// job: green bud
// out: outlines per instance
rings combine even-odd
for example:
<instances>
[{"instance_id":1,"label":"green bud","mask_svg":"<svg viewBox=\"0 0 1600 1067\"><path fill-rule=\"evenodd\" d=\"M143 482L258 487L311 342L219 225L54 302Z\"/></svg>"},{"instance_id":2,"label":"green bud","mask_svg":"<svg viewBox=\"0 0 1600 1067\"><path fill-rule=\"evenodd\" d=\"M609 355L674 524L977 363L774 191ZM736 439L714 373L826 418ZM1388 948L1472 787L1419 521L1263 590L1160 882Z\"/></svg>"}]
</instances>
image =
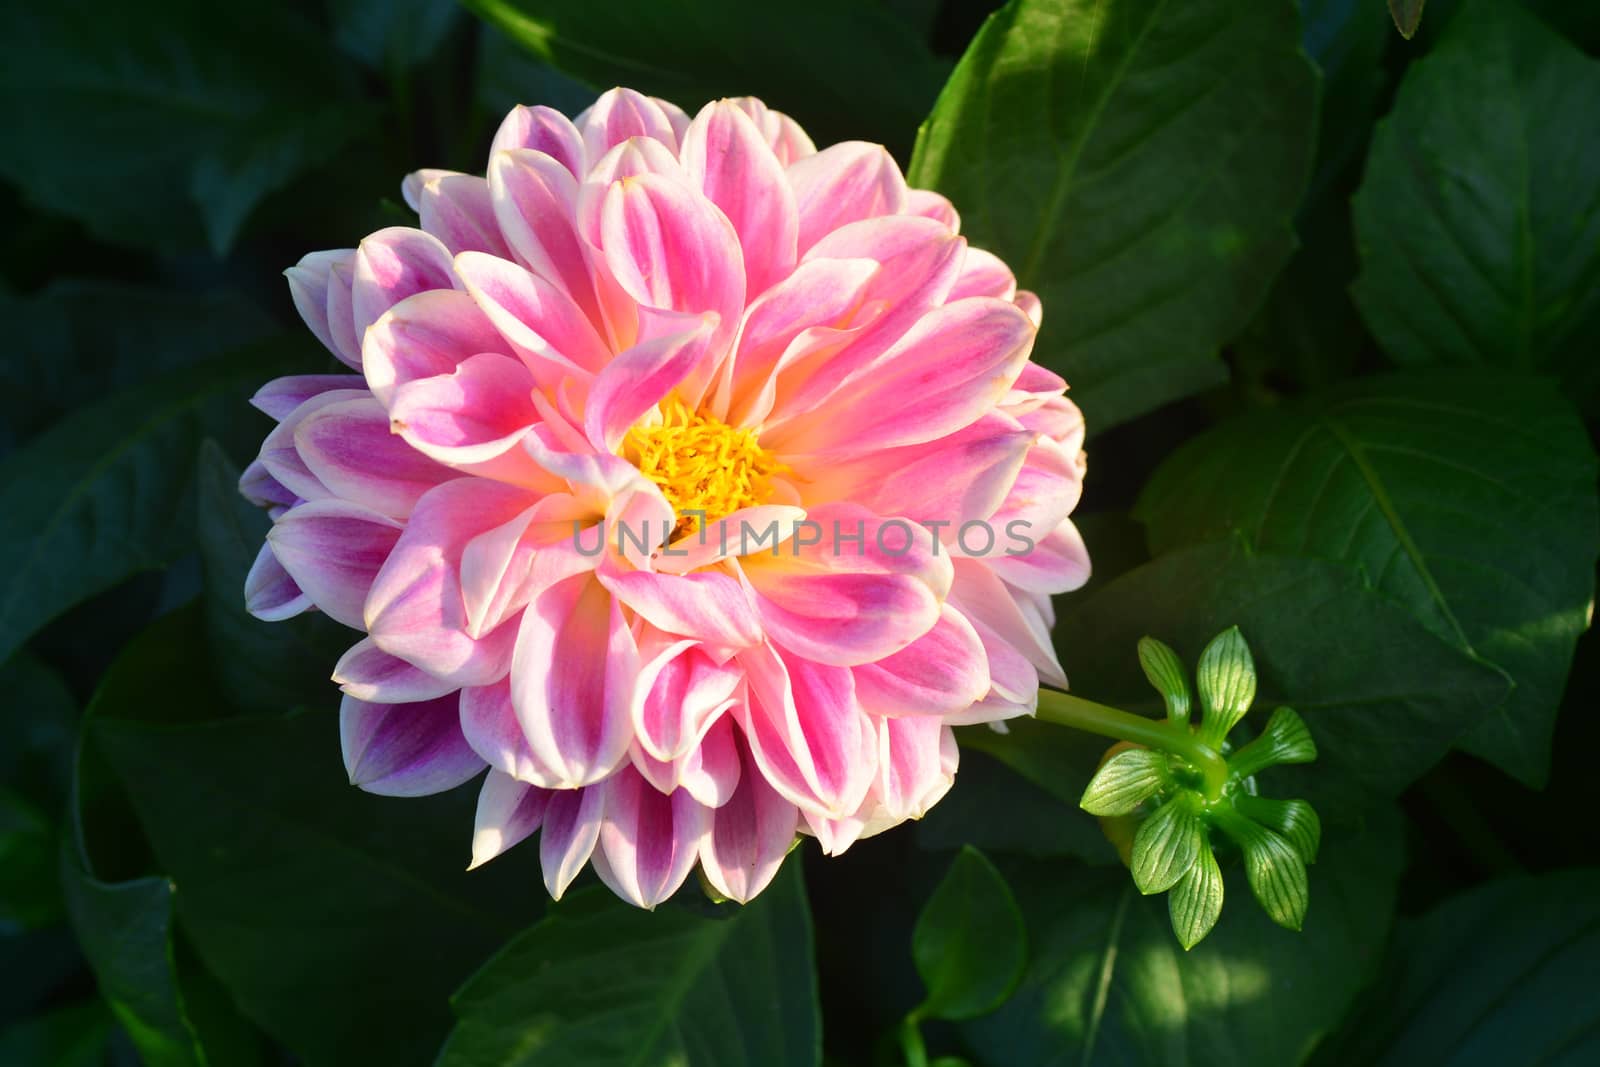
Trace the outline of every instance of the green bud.
<instances>
[{"instance_id":1,"label":"green bud","mask_svg":"<svg viewBox=\"0 0 1600 1067\"><path fill-rule=\"evenodd\" d=\"M1152 685L1163 696L1169 719L1178 722L1187 722L1190 715L1191 699L1186 670L1176 652L1161 641L1145 636L1138 642L1138 656L1145 675Z\"/></svg>"},{"instance_id":2,"label":"green bud","mask_svg":"<svg viewBox=\"0 0 1600 1067\"><path fill-rule=\"evenodd\" d=\"M1202 651L1196 675L1202 710L1202 724L1199 736L1202 742L1218 749L1228 733L1248 711L1255 697L1256 673L1248 647L1236 625L1215 638Z\"/></svg>"},{"instance_id":3,"label":"green bud","mask_svg":"<svg viewBox=\"0 0 1600 1067\"><path fill-rule=\"evenodd\" d=\"M1137 748L1119 752L1102 766L1088 785L1080 801L1080 807L1096 816L1111 816L1131 814L1144 802L1171 784L1168 755L1151 749Z\"/></svg>"},{"instance_id":4,"label":"green bud","mask_svg":"<svg viewBox=\"0 0 1600 1067\"><path fill-rule=\"evenodd\" d=\"M1196 860L1187 873L1171 890L1168 897L1170 921L1175 934L1186 951L1197 945L1211 930L1217 921L1223 906L1224 886L1222 874L1210 844L1206 843L1202 847Z\"/></svg>"},{"instance_id":5,"label":"green bud","mask_svg":"<svg viewBox=\"0 0 1600 1067\"><path fill-rule=\"evenodd\" d=\"M1320 846L1321 830L1320 820L1310 803L1300 799L1278 800L1241 794L1234 798L1235 808L1248 818L1269 828L1286 838L1308 865L1314 863Z\"/></svg>"},{"instance_id":6,"label":"green bud","mask_svg":"<svg viewBox=\"0 0 1600 1067\"><path fill-rule=\"evenodd\" d=\"M1187 874L1205 845L1206 830L1200 814L1201 800L1189 791L1180 791L1140 825L1132 845L1130 871L1140 892L1147 895L1168 890Z\"/></svg>"},{"instance_id":7,"label":"green bud","mask_svg":"<svg viewBox=\"0 0 1600 1067\"><path fill-rule=\"evenodd\" d=\"M1289 707L1279 707L1272 714L1262 734L1228 757L1229 767L1237 777L1244 778L1276 765L1306 763L1317 759L1317 750L1309 730L1300 716Z\"/></svg>"},{"instance_id":8,"label":"green bud","mask_svg":"<svg viewBox=\"0 0 1600 1067\"><path fill-rule=\"evenodd\" d=\"M1218 820L1222 828L1241 848L1247 877L1254 895L1274 923L1296 931L1302 928L1309 902L1309 888L1305 863L1293 845L1282 836L1234 811L1220 810Z\"/></svg>"}]
</instances>

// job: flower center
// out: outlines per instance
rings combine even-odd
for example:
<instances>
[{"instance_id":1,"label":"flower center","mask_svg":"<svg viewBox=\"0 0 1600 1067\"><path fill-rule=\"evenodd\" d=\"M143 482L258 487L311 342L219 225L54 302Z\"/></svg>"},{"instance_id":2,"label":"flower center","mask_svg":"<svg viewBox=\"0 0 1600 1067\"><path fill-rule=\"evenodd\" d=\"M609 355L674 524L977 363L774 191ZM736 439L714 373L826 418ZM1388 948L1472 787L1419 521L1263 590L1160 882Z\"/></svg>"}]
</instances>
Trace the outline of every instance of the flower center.
<instances>
[{"instance_id":1,"label":"flower center","mask_svg":"<svg viewBox=\"0 0 1600 1067\"><path fill-rule=\"evenodd\" d=\"M713 416L689 408L674 395L660 403L661 421L653 425L635 424L624 440L624 452L643 474L659 486L679 521L673 536L679 537L698 528L701 511L705 522L712 522L740 509L763 503L771 493L770 478L789 469L758 443L756 431L732 427Z\"/></svg>"}]
</instances>

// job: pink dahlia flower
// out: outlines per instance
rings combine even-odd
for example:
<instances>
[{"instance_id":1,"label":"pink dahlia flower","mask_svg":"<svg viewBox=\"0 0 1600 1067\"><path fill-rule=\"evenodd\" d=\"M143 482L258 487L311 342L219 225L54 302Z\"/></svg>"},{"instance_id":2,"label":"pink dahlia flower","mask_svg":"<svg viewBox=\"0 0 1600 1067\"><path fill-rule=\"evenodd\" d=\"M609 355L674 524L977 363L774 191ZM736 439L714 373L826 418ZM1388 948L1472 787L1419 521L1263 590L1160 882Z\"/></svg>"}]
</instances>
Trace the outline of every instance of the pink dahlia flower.
<instances>
[{"instance_id":1,"label":"pink dahlia flower","mask_svg":"<svg viewBox=\"0 0 1600 1067\"><path fill-rule=\"evenodd\" d=\"M545 107L517 108L496 134L486 176L421 170L402 187L421 224L377 231L354 249L312 254L286 274L305 322L352 373L279 378L254 403L278 422L241 484L276 520L245 590L252 613L273 620L314 608L365 634L337 663L344 757L352 782L374 793L415 796L454 788L484 771L471 859L479 865L538 830L547 889L558 897L587 862L618 895L649 908L671 895L697 866L717 893L745 902L769 883L798 834L813 834L827 853L928 810L950 787L958 759L951 727L1030 713L1040 680L1065 683L1049 641L1050 594L1078 587L1089 574L1085 550L1069 519L1083 478L1082 420L1058 376L1028 361L1041 309L997 257L966 245L949 201L908 185L882 146L844 142L819 151L792 120L752 99L712 102L693 119L666 102L617 88L573 121Z\"/></svg>"}]
</instances>

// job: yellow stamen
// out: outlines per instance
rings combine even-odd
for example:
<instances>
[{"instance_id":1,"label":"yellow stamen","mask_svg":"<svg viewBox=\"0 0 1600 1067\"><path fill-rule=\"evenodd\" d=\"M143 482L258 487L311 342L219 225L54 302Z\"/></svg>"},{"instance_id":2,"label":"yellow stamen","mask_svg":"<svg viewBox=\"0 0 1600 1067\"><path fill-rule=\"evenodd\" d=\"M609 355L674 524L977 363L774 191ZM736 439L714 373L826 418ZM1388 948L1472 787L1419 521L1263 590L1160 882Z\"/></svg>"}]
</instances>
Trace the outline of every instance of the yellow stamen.
<instances>
[{"instance_id":1,"label":"yellow stamen","mask_svg":"<svg viewBox=\"0 0 1600 1067\"><path fill-rule=\"evenodd\" d=\"M711 415L694 411L674 395L660 403L661 422L653 425L636 424L624 439L624 453L644 475L657 484L680 520L674 532L674 539L698 528L697 517L686 513L703 511L706 522L713 522L739 509L765 503L771 492L771 478L788 470L758 443L756 431L732 427Z\"/></svg>"}]
</instances>

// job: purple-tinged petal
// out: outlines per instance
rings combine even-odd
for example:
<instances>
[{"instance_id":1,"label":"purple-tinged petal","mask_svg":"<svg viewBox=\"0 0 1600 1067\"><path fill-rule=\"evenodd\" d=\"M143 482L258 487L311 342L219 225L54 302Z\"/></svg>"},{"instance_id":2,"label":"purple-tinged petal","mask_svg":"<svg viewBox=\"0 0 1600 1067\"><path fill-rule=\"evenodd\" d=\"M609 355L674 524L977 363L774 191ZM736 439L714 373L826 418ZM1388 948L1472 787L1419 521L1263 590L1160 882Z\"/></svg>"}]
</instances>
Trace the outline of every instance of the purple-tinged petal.
<instances>
[{"instance_id":1,"label":"purple-tinged petal","mask_svg":"<svg viewBox=\"0 0 1600 1067\"><path fill-rule=\"evenodd\" d=\"M400 301L421 292L455 288L455 281L451 267L452 253L435 237L421 230L407 227L390 227L368 236L359 245L355 259L351 298L355 335L359 343L369 327Z\"/></svg>"},{"instance_id":2,"label":"purple-tinged petal","mask_svg":"<svg viewBox=\"0 0 1600 1067\"><path fill-rule=\"evenodd\" d=\"M478 307L468 293L455 290L433 290L412 296L396 305L367 331L364 364L366 384L384 406L391 406L396 388L412 381L449 374L461 363L472 356L487 353L510 355L513 350Z\"/></svg>"},{"instance_id":3,"label":"purple-tinged petal","mask_svg":"<svg viewBox=\"0 0 1600 1067\"><path fill-rule=\"evenodd\" d=\"M339 623L358 629L363 629L363 605L375 579L401 535L401 524L375 511L348 502L330 499L302 503L282 515L267 534L267 541L282 566L317 607Z\"/></svg>"},{"instance_id":4,"label":"purple-tinged petal","mask_svg":"<svg viewBox=\"0 0 1600 1067\"><path fill-rule=\"evenodd\" d=\"M658 791L667 795L680 788L708 808L716 808L728 802L740 780L741 766L735 743L735 731L731 718L725 715L715 718L699 743L671 761L658 760L644 751L637 742L630 748L630 758L635 769Z\"/></svg>"},{"instance_id":5,"label":"purple-tinged petal","mask_svg":"<svg viewBox=\"0 0 1600 1067\"><path fill-rule=\"evenodd\" d=\"M459 473L425 456L392 432L389 413L371 396L320 407L300 421L294 436L295 447L307 469L334 495L400 520L408 516L422 494Z\"/></svg>"},{"instance_id":6,"label":"purple-tinged petal","mask_svg":"<svg viewBox=\"0 0 1600 1067\"><path fill-rule=\"evenodd\" d=\"M554 900L559 900L595 851L605 807L605 790L603 786L592 786L587 788L556 791L550 797L544 815L540 841L540 857L547 889Z\"/></svg>"},{"instance_id":7,"label":"purple-tinged petal","mask_svg":"<svg viewBox=\"0 0 1600 1067\"><path fill-rule=\"evenodd\" d=\"M941 717L962 711L988 694L991 684L987 659L980 636L964 616L946 604L941 611L939 622L927 633L896 654L853 668L856 695L862 709L879 717L916 716Z\"/></svg>"},{"instance_id":8,"label":"purple-tinged petal","mask_svg":"<svg viewBox=\"0 0 1600 1067\"><path fill-rule=\"evenodd\" d=\"M411 703L435 699L455 691L457 687L450 682L437 679L416 667L377 648L370 638L364 638L348 650L336 664L332 678L344 693L359 700L375 703Z\"/></svg>"},{"instance_id":9,"label":"purple-tinged petal","mask_svg":"<svg viewBox=\"0 0 1600 1067\"><path fill-rule=\"evenodd\" d=\"M658 761L673 761L699 744L718 717L730 706L744 676L734 663L718 662L693 641L675 641L662 647L642 664L631 708L635 737L646 753Z\"/></svg>"},{"instance_id":10,"label":"purple-tinged petal","mask_svg":"<svg viewBox=\"0 0 1600 1067\"><path fill-rule=\"evenodd\" d=\"M670 796L661 794L630 766L618 770L606 784L605 816L599 834L599 847L595 865L597 874L616 893L640 907L652 909L668 898L682 885L697 861L702 840L711 822L708 810L681 788Z\"/></svg>"},{"instance_id":11,"label":"purple-tinged petal","mask_svg":"<svg viewBox=\"0 0 1600 1067\"><path fill-rule=\"evenodd\" d=\"M260 388L249 401L254 407L278 421L282 421L306 400L332 390L363 390L366 384L360 375L333 374L329 375L296 375L277 378Z\"/></svg>"},{"instance_id":12,"label":"purple-tinged petal","mask_svg":"<svg viewBox=\"0 0 1600 1067\"><path fill-rule=\"evenodd\" d=\"M466 743L460 729L455 696L417 703L395 704L368 703L347 695L340 704L340 732L345 764L351 783L370 793L389 796L421 796L448 791L482 772L485 764Z\"/></svg>"},{"instance_id":13,"label":"purple-tinged petal","mask_svg":"<svg viewBox=\"0 0 1600 1067\"><path fill-rule=\"evenodd\" d=\"M793 844L800 821L796 806L778 794L766 781L744 743L739 747L743 768L737 788L727 803L712 811L712 825L702 841L700 852L701 867L708 881L721 895L746 904L770 884Z\"/></svg>"},{"instance_id":14,"label":"purple-tinged petal","mask_svg":"<svg viewBox=\"0 0 1600 1067\"><path fill-rule=\"evenodd\" d=\"M470 870L475 869L527 838L542 824L551 796L549 792L516 780L492 768L486 777L480 792L476 811Z\"/></svg>"},{"instance_id":15,"label":"purple-tinged petal","mask_svg":"<svg viewBox=\"0 0 1600 1067\"><path fill-rule=\"evenodd\" d=\"M244 592L246 609L253 616L264 621L280 621L292 617L312 608L312 601L277 560L270 545L263 543L246 577Z\"/></svg>"},{"instance_id":16,"label":"purple-tinged petal","mask_svg":"<svg viewBox=\"0 0 1600 1067\"><path fill-rule=\"evenodd\" d=\"M328 350L346 362L350 362L342 352L329 322L329 288L332 283L331 269L336 262L348 262L355 254L355 249L342 249L308 254L295 266L284 272L295 307L311 331ZM359 367L359 358L351 365Z\"/></svg>"}]
</instances>

